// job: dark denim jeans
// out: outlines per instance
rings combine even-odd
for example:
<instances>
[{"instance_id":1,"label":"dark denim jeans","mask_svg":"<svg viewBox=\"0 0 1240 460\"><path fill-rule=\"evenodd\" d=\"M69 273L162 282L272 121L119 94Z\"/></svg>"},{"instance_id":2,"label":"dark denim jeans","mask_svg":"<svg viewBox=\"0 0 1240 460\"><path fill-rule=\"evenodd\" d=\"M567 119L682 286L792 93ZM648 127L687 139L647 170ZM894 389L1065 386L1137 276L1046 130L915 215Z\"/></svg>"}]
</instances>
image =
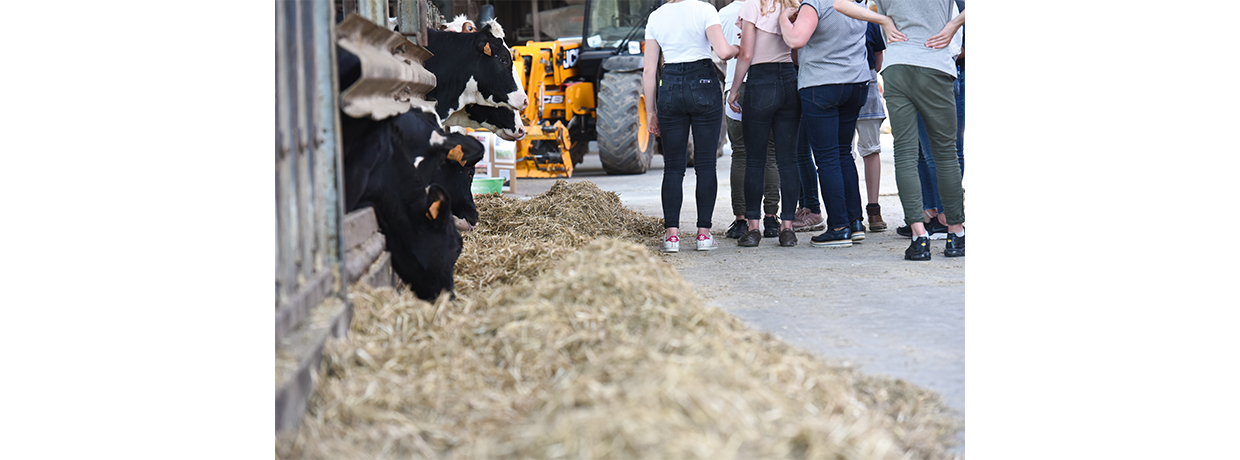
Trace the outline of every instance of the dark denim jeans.
<instances>
[{"instance_id":1,"label":"dark denim jeans","mask_svg":"<svg viewBox=\"0 0 1240 460\"><path fill-rule=\"evenodd\" d=\"M818 214L822 213L819 197L819 191L817 181L817 170L815 166L808 139L808 131L805 124L805 118L802 117L798 137L797 158L801 181L801 190L799 200L799 207L807 208L813 213Z\"/></svg>"},{"instance_id":2,"label":"dark denim jeans","mask_svg":"<svg viewBox=\"0 0 1240 460\"><path fill-rule=\"evenodd\" d=\"M746 209L745 219L757 220L762 218L761 201L764 189L764 173L767 157L766 145L769 139L774 135L775 153L779 176L781 200L780 219L792 221L795 217L795 204L800 191L800 176L796 160L796 142L800 121L800 101L797 89L797 68L791 63L761 63L750 66L745 84L747 94L742 103L742 128L747 155L744 185Z\"/></svg>"},{"instance_id":3,"label":"dark denim jeans","mask_svg":"<svg viewBox=\"0 0 1240 460\"><path fill-rule=\"evenodd\" d=\"M723 107L722 89L713 63L708 59L685 63L665 64L657 88L656 107L663 148L664 166L661 195L666 228L679 227L680 210L683 200L683 182L687 164L688 135L691 125L694 138L696 183L697 227L710 229L718 185L716 169L720 130L722 125Z\"/></svg>"},{"instance_id":4,"label":"dark denim jeans","mask_svg":"<svg viewBox=\"0 0 1240 460\"><path fill-rule=\"evenodd\" d=\"M851 148L856 126L857 117L867 97L868 81L858 83L820 85L801 89L802 113L817 170L822 199L826 209L828 230L847 226L851 221L863 218L858 175Z\"/></svg>"},{"instance_id":5,"label":"dark denim jeans","mask_svg":"<svg viewBox=\"0 0 1240 460\"><path fill-rule=\"evenodd\" d=\"M933 157L926 150L930 144L928 133L920 114L917 119L919 134L919 148L918 171L922 186L923 209L935 209L939 214L944 212L943 205L937 189L937 173ZM964 70L957 67L957 78L953 85L956 103L957 125L956 151L962 177L964 172L963 141L965 110Z\"/></svg>"}]
</instances>

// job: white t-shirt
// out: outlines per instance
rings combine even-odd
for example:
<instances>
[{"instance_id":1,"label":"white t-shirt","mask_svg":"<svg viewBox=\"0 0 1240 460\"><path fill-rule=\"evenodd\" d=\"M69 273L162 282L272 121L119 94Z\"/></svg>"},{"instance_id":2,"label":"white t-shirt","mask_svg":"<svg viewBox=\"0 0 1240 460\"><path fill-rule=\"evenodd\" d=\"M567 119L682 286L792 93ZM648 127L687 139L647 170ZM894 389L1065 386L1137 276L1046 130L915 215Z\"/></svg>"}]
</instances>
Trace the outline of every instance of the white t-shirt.
<instances>
[{"instance_id":1,"label":"white t-shirt","mask_svg":"<svg viewBox=\"0 0 1240 460\"><path fill-rule=\"evenodd\" d=\"M720 9L718 14L722 30L726 41L730 44L739 46L740 42L739 36L741 31L735 24L739 14L741 7L744 2L743 0L736 0ZM736 59L728 59L726 65L727 67L725 81L725 89L730 89L734 76L736 64Z\"/></svg>"},{"instance_id":2,"label":"white t-shirt","mask_svg":"<svg viewBox=\"0 0 1240 460\"><path fill-rule=\"evenodd\" d=\"M692 62L704 59L711 59L711 46L705 32L707 27L720 24L717 10L711 4L697 0L683 0L679 2L664 4L650 15L645 30L645 39L655 39L663 53L665 63L679 63Z\"/></svg>"}]
</instances>

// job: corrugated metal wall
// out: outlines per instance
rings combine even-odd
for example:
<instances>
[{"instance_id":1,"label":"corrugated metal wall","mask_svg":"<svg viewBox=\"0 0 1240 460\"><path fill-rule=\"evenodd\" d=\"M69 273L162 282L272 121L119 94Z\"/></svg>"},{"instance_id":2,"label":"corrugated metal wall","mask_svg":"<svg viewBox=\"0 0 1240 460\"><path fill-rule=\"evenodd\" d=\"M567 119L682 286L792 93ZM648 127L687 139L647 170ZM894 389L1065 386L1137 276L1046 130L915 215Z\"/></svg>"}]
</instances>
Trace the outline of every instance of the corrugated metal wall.
<instances>
[{"instance_id":1,"label":"corrugated metal wall","mask_svg":"<svg viewBox=\"0 0 1240 460\"><path fill-rule=\"evenodd\" d=\"M337 87L334 65L333 7L330 1L278 0L276 4L276 125L275 129L276 237L276 340L301 324L309 310L329 296L345 298L344 285L340 280L343 245L340 228L343 219L341 169L336 102Z\"/></svg>"}]
</instances>

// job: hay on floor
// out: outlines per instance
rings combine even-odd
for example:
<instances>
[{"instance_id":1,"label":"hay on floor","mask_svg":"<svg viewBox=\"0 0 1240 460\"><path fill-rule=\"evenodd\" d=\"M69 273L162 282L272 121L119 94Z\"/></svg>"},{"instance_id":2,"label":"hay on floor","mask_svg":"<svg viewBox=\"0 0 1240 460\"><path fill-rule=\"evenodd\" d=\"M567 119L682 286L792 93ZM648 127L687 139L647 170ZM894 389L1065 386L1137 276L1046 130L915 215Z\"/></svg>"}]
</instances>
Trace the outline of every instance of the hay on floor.
<instances>
[{"instance_id":1,"label":"hay on floor","mask_svg":"<svg viewBox=\"0 0 1240 460\"><path fill-rule=\"evenodd\" d=\"M364 289L351 292L355 313L349 341L332 342L324 352L325 372L299 431L277 439L277 458L819 458L844 459L945 458L958 424L937 395L899 381L863 376L850 369L830 366L813 356L746 327L727 313L708 307L675 270L657 258L649 247L604 237L567 254L533 279L430 304L392 289Z\"/></svg>"},{"instance_id":2,"label":"hay on floor","mask_svg":"<svg viewBox=\"0 0 1240 460\"><path fill-rule=\"evenodd\" d=\"M464 235L463 252L456 265L455 279L457 292L467 296L481 289L513 284L532 278L579 247L599 238L610 237L647 245L657 245L663 232L662 221L624 207L617 193L602 190L589 181L571 183L560 179L546 193L526 200L497 195L481 195L474 198L480 215L478 228Z\"/></svg>"}]
</instances>

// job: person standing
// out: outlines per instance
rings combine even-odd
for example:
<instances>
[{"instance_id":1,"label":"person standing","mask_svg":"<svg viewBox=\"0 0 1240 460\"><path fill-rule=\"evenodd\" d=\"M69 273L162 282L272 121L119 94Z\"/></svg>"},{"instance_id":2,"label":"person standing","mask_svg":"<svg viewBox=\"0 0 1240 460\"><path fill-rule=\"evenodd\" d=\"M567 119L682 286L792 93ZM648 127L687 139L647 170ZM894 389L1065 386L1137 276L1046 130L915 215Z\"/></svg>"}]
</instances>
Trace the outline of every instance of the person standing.
<instances>
[{"instance_id":1,"label":"person standing","mask_svg":"<svg viewBox=\"0 0 1240 460\"><path fill-rule=\"evenodd\" d=\"M877 232L886 230L887 226L881 215L881 207L878 202L881 177L881 163L880 159L881 147L880 139L882 122L886 119L884 104L877 80L878 71L881 67L883 54L886 47L881 28L874 23L867 23L866 38L867 60L871 75L866 102L858 116L857 129L857 153L862 157L866 187L867 204L865 209L869 224L869 230ZM854 231L864 230L859 221L852 223ZM858 0L862 3L866 0Z\"/></svg>"},{"instance_id":2,"label":"person standing","mask_svg":"<svg viewBox=\"0 0 1240 460\"><path fill-rule=\"evenodd\" d=\"M837 12L828 0L805 0L798 9L786 9L779 19L783 38L790 47L799 50L800 71L798 81L803 118L817 171L822 198L828 215L826 231L811 238L811 245L817 247L848 247L864 238L864 233L853 234L849 223L862 220L858 175L852 153L852 144L859 113L866 100L870 74L865 53L865 23Z\"/></svg>"},{"instance_id":3,"label":"person standing","mask_svg":"<svg viewBox=\"0 0 1240 460\"><path fill-rule=\"evenodd\" d=\"M727 43L719 23L718 12L711 4L694 0L669 0L650 14L645 30L645 49L643 76L643 88L651 133L662 137L665 168L661 188L661 197L664 214L665 238L661 248L663 252L674 253L679 251L679 219L683 196L683 181L687 163L687 148L690 126L694 135L697 219L697 250L717 249L717 244L710 233L714 205L717 194L716 160L723 110L723 96L711 55L711 48L722 60L732 59L738 52L738 47ZM663 57L662 77L656 78L660 53Z\"/></svg>"},{"instance_id":4,"label":"person standing","mask_svg":"<svg viewBox=\"0 0 1240 460\"><path fill-rule=\"evenodd\" d=\"M895 173L905 221L910 226L912 241L905 253L905 260L930 260L929 236L923 222L921 187L917 172L917 116L923 117L930 139L930 151L935 158L939 194L942 199L948 227L948 235L944 255L950 257L964 256L964 210L960 168L955 159L957 122L953 83L956 77L955 62L958 46L951 46L955 32L964 22L964 14L952 18L956 7L952 0L876 0L878 12L873 12L848 0L835 0L834 8L847 16L881 25L888 43L888 50L881 73L886 83L885 95L894 139Z\"/></svg>"},{"instance_id":5,"label":"person standing","mask_svg":"<svg viewBox=\"0 0 1240 460\"><path fill-rule=\"evenodd\" d=\"M731 193L731 202L735 219L725 234L726 238L739 239L748 229L748 223L745 217L744 179L747 154L745 146L740 113L730 110L725 106L725 118L727 134L732 146L730 173ZM776 165L774 138L767 145L767 161L764 173L763 209L766 215L763 220L763 237L777 237L779 224L774 216L778 209L780 196L778 171ZM722 29L729 44L740 46L741 29L736 24L744 0L736 0L719 10L719 17ZM731 95L736 64L735 58L727 61L725 76L725 98ZM738 98L743 101L746 83L742 80L737 91Z\"/></svg>"},{"instance_id":6,"label":"person standing","mask_svg":"<svg viewBox=\"0 0 1240 460\"><path fill-rule=\"evenodd\" d=\"M764 189L763 169L768 157L765 147L770 139L774 139L781 195L784 199L780 211L779 246L793 247L798 242L792 227L801 186L796 156L798 130L800 123L800 103L797 91L797 70L792 60L792 50L780 35L779 18L785 8L795 9L799 5L797 0L746 0L740 11L742 38L731 92L728 98L729 107L742 114L742 126L748 156L744 181L746 208L745 216L749 223L749 230L738 240L738 245L744 247L756 247L764 235L759 230L760 209L758 205ZM749 95L742 103L739 92L740 81L747 81Z\"/></svg>"}]
</instances>

